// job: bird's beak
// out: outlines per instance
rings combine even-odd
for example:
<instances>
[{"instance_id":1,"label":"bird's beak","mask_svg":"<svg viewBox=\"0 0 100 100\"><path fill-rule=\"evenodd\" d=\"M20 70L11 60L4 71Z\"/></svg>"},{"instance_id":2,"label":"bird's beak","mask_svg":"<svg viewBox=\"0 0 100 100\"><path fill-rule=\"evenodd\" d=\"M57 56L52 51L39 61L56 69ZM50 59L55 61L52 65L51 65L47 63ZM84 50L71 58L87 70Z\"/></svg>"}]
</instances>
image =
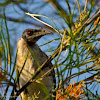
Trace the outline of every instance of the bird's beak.
<instances>
[{"instance_id":1,"label":"bird's beak","mask_svg":"<svg viewBox=\"0 0 100 100\"><path fill-rule=\"evenodd\" d=\"M32 36L28 37L28 42L36 42L43 36L48 34L52 34L52 32L45 30L41 29L43 30L37 30L37 32L34 32L34 34Z\"/></svg>"},{"instance_id":2,"label":"bird's beak","mask_svg":"<svg viewBox=\"0 0 100 100\"><path fill-rule=\"evenodd\" d=\"M39 38L43 36L48 34L52 34L52 32L45 30L40 30L42 31L38 30L40 31L34 33L32 37L33 37L33 39L35 38Z\"/></svg>"}]
</instances>

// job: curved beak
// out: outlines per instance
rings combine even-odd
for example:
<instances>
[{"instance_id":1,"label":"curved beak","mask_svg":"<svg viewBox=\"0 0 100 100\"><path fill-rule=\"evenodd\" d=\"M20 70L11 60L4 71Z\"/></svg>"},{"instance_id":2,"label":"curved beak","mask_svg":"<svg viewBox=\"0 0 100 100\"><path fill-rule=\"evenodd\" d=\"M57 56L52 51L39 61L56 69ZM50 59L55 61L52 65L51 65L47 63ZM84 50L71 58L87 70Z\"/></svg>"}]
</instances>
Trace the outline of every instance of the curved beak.
<instances>
[{"instance_id":1,"label":"curved beak","mask_svg":"<svg viewBox=\"0 0 100 100\"><path fill-rule=\"evenodd\" d=\"M27 37L27 42L36 42L43 36L48 34L52 34L52 32L46 30L40 29L39 30L35 29L33 32L34 34L30 36Z\"/></svg>"},{"instance_id":2,"label":"curved beak","mask_svg":"<svg viewBox=\"0 0 100 100\"><path fill-rule=\"evenodd\" d=\"M35 33L31 36L34 38L32 39L37 38L39 37L39 38L43 36L48 34L52 34L52 32L45 30L38 30L37 32L33 32Z\"/></svg>"}]
</instances>

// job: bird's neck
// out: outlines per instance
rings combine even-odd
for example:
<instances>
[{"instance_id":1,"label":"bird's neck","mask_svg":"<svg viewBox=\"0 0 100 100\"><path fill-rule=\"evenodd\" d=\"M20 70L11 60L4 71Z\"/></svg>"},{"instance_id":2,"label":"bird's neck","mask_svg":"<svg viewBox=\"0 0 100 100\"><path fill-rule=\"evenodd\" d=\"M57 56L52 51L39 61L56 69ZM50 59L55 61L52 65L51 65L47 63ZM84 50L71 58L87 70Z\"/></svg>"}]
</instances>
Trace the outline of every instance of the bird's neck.
<instances>
[{"instance_id":1,"label":"bird's neck","mask_svg":"<svg viewBox=\"0 0 100 100\"><path fill-rule=\"evenodd\" d=\"M35 42L27 42L28 45L31 46L35 45Z\"/></svg>"}]
</instances>

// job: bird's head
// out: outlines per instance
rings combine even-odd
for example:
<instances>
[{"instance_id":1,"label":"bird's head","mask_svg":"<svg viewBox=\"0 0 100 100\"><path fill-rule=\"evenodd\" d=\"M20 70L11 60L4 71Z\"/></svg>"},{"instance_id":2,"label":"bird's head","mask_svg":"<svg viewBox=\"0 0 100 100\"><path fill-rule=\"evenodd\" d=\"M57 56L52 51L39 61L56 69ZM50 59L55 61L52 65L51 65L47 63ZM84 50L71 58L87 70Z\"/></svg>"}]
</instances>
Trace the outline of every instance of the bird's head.
<instances>
[{"instance_id":1,"label":"bird's head","mask_svg":"<svg viewBox=\"0 0 100 100\"><path fill-rule=\"evenodd\" d=\"M26 29L23 33L22 37L26 42L31 43L35 43L43 36L47 34L51 34L51 32L41 29Z\"/></svg>"}]
</instances>

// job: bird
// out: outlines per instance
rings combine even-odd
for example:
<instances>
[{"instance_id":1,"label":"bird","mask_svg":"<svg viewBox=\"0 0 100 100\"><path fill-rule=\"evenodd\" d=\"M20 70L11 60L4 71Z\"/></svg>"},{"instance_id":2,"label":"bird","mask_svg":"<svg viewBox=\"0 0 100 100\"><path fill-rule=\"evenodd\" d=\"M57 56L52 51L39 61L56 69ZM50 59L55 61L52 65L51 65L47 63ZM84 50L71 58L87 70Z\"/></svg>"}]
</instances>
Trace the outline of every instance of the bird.
<instances>
[{"instance_id":1,"label":"bird","mask_svg":"<svg viewBox=\"0 0 100 100\"><path fill-rule=\"evenodd\" d=\"M48 57L39 47L36 42L42 37L45 35L53 33L51 32L46 30L40 29L25 29L25 31L23 33L21 39L20 37L17 43L17 61L16 68L19 73L21 72L21 73L19 77L19 89L23 87L32 77L36 71L48 58ZM52 89L54 89L55 81L55 72L53 69L51 73L41 78L41 76L42 76L48 71L53 67L51 66L53 66L51 62L49 62L44 70L39 73L39 75L37 75L36 80L32 82L29 86L25 88L23 92L22 92L20 96L21 100L55 100L51 98L52 93Z\"/></svg>"}]
</instances>

